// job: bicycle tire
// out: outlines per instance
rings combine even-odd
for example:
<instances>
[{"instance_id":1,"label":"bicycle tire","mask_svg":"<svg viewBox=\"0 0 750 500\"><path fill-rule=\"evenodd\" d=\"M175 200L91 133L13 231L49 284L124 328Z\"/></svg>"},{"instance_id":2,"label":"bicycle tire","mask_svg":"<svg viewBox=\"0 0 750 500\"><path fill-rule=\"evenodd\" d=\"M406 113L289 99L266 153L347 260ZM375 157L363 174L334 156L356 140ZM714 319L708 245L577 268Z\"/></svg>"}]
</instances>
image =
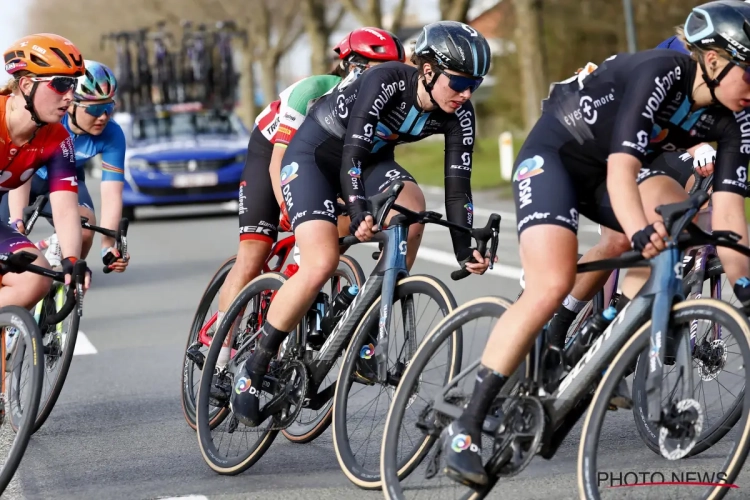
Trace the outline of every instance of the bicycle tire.
<instances>
[{"instance_id":1,"label":"bicycle tire","mask_svg":"<svg viewBox=\"0 0 750 500\"><path fill-rule=\"evenodd\" d=\"M595 500L599 498L596 475L597 453L596 449L604 418L608 411L610 396L624 374L638 357L650 347L651 323L650 319L633 334L613 359L599 384L584 421L581 436L577 466L579 494L588 500ZM679 303L673 306L671 313L670 324L686 322L686 318L720 320L724 324L731 324L743 334L738 335L738 343L746 366L750 365L750 325L740 312L730 305L718 300L702 298ZM736 442L738 447L731 457L724 465L728 465L726 479L720 479L717 483L729 484L733 483L746 459L750 445L750 398L744 397L743 401L744 421L741 425L740 436ZM730 489L716 485L705 498L715 500L722 498ZM745 385L750 381L750 371L746 370Z\"/></svg>"},{"instance_id":2,"label":"bicycle tire","mask_svg":"<svg viewBox=\"0 0 750 500\"><path fill-rule=\"evenodd\" d=\"M334 397L333 414L333 438L334 448L340 467L351 482L363 489L379 489L382 485L379 465L376 471L367 470L366 466L359 463L353 453L347 429L347 408L350 389L352 385L352 376L356 369L361 347L366 341L373 327L379 324L381 298L378 298L370 307L357 326L348 345L340 371ZM435 301L446 316L456 308L456 301L448 288L439 280L433 277L424 275L414 275L399 280L394 289L394 303L405 297L419 293L428 296ZM460 369L462 350L462 340L461 331L456 331L454 336L450 351L451 367L446 379L446 384ZM423 456L420 451L425 447L421 445L410 462L418 462Z\"/></svg>"},{"instance_id":3,"label":"bicycle tire","mask_svg":"<svg viewBox=\"0 0 750 500\"><path fill-rule=\"evenodd\" d=\"M65 329L65 323L69 320L63 350L59 360L62 364L49 394L45 399L43 390L33 432L38 431L50 415L60 395L72 362L80 323L80 318L75 309L64 319L59 324L61 329ZM55 294L48 294L42 301L53 301L54 312L58 311L64 304L67 292L67 287L61 284L53 284L52 289ZM44 368L46 369L48 355L44 354ZM15 422L11 419L12 424Z\"/></svg>"},{"instance_id":4,"label":"bicycle tire","mask_svg":"<svg viewBox=\"0 0 750 500\"><path fill-rule=\"evenodd\" d=\"M264 455L275 439L279 431L266 429L251 452L244 457L222 458L217 455L216 449L210 436L212 429L211 422L208 418L208 411L210 406L209 397L214 370L222 344L231 326L245 309L247 303L260 293L267 290L279 290L287 278L282 273L264 273L255 278L240 291L226 312L225 320L222 324L230 326L223 328L219 328L214 335L216 342L212 342L206 357L201 375L196 411L196 423L199 446L204 459L211 469L222 475L236 475L242 473L253 465ZM219 412L222 421L230 413L228 405Z\"/></svg>"},{"instance_id":5,"label":"bicycle tire","mask_svg":"<svg viewBox=\"0 0 750 500\"><path fill-rule=\"evenodd\" d=\"M302 444L310 442L317 438L328 428L332 421L333 403L333 398L331 398L327 409L319 414L319 416L304 428L303 432L295 432L296 428L292 426L282 430L282 434L290 441L298 444ZM349 282L355 284L361 288L366 279L364 272L358 262L350 256L341 255L338 270L339 271L348 275Z\"/></svg>"},{"instance_id":6,"label":"bicycle tire","mask_svg":"<svg viewBox=\"0 0 750 500\"><path fill-rule=\"evenodd\" d=\"M194 362L187 357L187 349L195 342L206 320L206 316L210 307L221 288L229 272L236 261L236 255L229 258L220 266L207 285L201 298L192 323L183 356L181 386L181 401L183 413L187 424L196 431L196 394L192 391L195 386L193 382ZM216 420L218 415L211 420Z\"/></svg>"},{"instance_id":7,"label":"bicycle tire","mask_svg":"<svg viewBox=\"0 0 750 500\"><path fill-rule=\"evenodd\" d=\"M402 377L389 408L381 448L380 474L383 479L382 487L386 500L403 499L403 491L400 481L406 478L415 469L437 441L437 437L426 437L418 454L413 455L411 459L400 467L397 460L400 429L411 393L411 388L417 383L424 369L434 353L438 351L449 336L472 320L483 317L500 317L512 304L505 299L500 297L480 297L459 306L448 315L430 332L425 336ZM483 498L479 491L471 490L463 498ZM504 393L506 386L510 391L512 383L510 381L504 385ZM491 476L489 485L494 485L495 480ZM517 377L520 372L520 367L513 376ZM459 368L456 373L461 373Z\"/></svg>"},{"instance_id":8,"label":"bicycle tire","mask_svg":"<svg viewBox=\"0 0 750 500\"><path fill-rule=\"evenodd\" d=\"M634 374L632 390L633 412L637 430L645 445L655 453L660 454L658 438L653 432L652 425L644 420L644 408L647 403L645 396L646 373L644 364L637 363L637 369ZM695 456L709 449L724 437L740 419L743 408L742 404L745 394L744 386L736 398L722 418L713 421L714 428L701 434L701 438L687 455L689 457ZM716 257L707 261L705 278L709 281L712 298L716 299L713 295L715 281L720 280L724 270Z\"/></svg>"},{"instance_id":9,"label":"bicycle tire","mask_svg":"<svg viewBox=\"0 0 750 500\"><path fill-rule=\"evenodd\" d=\"M18 329L20 337L16 342L16 350L22 342L31 344L31 352L32 360L30 389L27 393L27 401L21 406L25 409L19 420L20 424L15 433L15 437L4 463L0 472L0 494L2 494L12 479L21 462L31 436L33 432L32 422L36 422L36 417L40 401L44 374L43 369L43 354L41 332L33 317L28 310L18 306L7 306L0 308L0 325L12 325ZM12 385L15 369L9 373L5 373L5 384L6 394L10 395L15 393ZM0 351L2 358L2 364L5 365L6 345L4 334ZM8 396L5 405L10 404L10 414L17 410L18 405ZM11 365L15 364L15 356L11 356Z\"/></svg>"}]
</instances>

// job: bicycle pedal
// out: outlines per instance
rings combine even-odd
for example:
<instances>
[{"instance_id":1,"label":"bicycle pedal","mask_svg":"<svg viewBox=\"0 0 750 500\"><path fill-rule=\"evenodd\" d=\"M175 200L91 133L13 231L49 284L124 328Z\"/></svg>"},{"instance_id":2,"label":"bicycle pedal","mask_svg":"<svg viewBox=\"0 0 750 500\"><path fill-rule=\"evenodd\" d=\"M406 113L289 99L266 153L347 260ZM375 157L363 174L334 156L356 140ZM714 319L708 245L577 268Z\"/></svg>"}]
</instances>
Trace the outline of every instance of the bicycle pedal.
<instances>
[{"instance_id":1,"label":"bicycle pedal","mask_svg":"<svg viewBox=\"0 0 750 500\"><path fill-rule=\"evenodd\" d=\"M186 350L186 357L196 365L198 369L202 371L205 360L204 354L200 351L198 346L192 346Z\"/></svg>"}]
</instances>

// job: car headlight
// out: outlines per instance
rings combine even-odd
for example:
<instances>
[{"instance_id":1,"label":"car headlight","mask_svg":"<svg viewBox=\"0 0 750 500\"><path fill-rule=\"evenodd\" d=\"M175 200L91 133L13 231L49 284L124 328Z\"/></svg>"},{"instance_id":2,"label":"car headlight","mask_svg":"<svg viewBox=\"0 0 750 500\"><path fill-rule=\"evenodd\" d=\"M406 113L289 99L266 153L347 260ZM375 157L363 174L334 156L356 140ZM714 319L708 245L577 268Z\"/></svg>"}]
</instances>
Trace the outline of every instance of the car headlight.
<instances>
[{"instance_id":1,"label":"car headlight","mask_svg":"<svg viewBox=\"0 0 750 500\"><path fill-rule=\"evenodd\" d=\"M131 158L127 164L128 168L138 170L150 170L149 163L145 159L137 158Z\"/></svg>"}]
</instances>

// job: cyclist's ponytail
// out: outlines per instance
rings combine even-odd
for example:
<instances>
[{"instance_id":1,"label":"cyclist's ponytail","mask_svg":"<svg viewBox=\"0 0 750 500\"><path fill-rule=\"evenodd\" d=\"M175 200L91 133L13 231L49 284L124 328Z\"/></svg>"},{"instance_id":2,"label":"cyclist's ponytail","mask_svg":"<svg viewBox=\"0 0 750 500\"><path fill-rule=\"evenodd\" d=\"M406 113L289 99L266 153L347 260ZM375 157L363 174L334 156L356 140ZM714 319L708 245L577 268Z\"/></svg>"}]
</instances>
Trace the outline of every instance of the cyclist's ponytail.
<instances>
[{"instance_id":1,"label":"cyclist's ponytail","mask_svg":"<svg viewBox=\"0 0 750 500\"><path fill-rule=\"evenodd\" d=\"M328 75L337 76L343 79L344 78L348 75L348 71L347 70L344 66L344 61L340 61L332 70Z\"/></svg>"},{"instance_id":2,"label":"cyclist's ponytail","mask_svg":"<svg viewBox=\"0 0 750 500\"><path fill-rule=\"evenodd\" d=\"M13 93L17 93L18 89L18 82L15 78L11 78L4 86L0 87L0 96L5 96L9 95Z\"/></svg>"}]
</instances>

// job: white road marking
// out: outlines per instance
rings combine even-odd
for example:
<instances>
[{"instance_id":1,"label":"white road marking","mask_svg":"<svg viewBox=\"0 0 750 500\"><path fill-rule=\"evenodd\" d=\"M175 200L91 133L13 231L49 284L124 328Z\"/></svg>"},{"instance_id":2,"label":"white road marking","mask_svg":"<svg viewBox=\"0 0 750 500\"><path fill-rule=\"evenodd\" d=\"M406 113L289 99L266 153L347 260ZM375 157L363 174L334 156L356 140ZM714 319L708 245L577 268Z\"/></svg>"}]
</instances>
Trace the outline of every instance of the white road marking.
<instances>
[{"instance_id":1,"label":"white road marking","mask_svg":"<svg viewBox=\"0 0 750 500\"><path fill-rule=\"evenodd\" d=\"M455 256L452 252L448 252L424 247L420 247L416 260L424 259L439 264L454 268L455 270L459 269ZM521 277L521 269L516 267L495 263L493 269L487 271L486 274L517 280Z\"/></svg>"},{"instance_id":2,"label":"white road marking","mask_svg":"<svg viewBox=\"0 0 750 500\"><path fill-rule=\"evenodd\" d=\"M79 330L77 337L76 342L74 349L74 355L85 355L96 354L98 351L83 332Z\"/></svg>"},{"instance_id":3,"label":"white road marking","mask_svg":"<svg viewBox=\"0 0 750 500\"><path fill-rule=\"evenodd\" d=\"M158 498L155 500L208 500L208 497L200 495L187 495L189 496L169 497L164 497Z\"/></svg>"},{"instance_id":4,"label":"white road marking","mask_svg":"<svg viewBox=\"0 0 750 500\"><path fill-rule=\"evenodd\" d=\"M482 208L474 207L473 212L475 216L488 217L494 213L496 213L501 216L501 232L503 232L503 222L513 222L515 227L515 222L517 221L515 213L503 211L495 211ZM599 224L579 224L579 232L595 233L599 234ZM446 208L439 206L427 209L440 213L444 213L445 209ZM428 223L427 227L434 226L434 224L430 225ZM515 234L515 229L512 233Z\"/></svg>"}]
</instances>

